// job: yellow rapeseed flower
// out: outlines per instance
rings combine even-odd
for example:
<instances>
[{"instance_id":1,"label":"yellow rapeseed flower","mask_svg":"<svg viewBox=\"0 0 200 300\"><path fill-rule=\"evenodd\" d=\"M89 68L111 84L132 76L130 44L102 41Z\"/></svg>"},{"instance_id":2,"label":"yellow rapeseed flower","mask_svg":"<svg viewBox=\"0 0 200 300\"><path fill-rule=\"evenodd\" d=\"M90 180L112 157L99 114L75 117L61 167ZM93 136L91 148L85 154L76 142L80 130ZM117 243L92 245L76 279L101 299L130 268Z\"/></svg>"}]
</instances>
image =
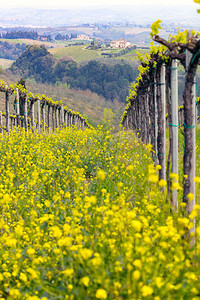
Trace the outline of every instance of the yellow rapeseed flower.
<instances>
[{"instance_id":1,"label":"yellow rapeseed flower","mask_svg":"<svg viewBox=\"0 0 200 300\"><path fill-rule=\"evenodd\" d=\"M97 299L107 299L107 292L103 289L99 289L96 291L96 295L95 295Z\"/></svg>"},{"instance_id":2,"label":"yellow rapeseed flower","mask_svg":"<svg viewBox=\"0 0 200 300\"><path fill-rule=\"evenodd\" d=\"M149 286L145 285L141 288L142 296L145 297L149 296L153 294L153 288Z\"/></svg>"},{"instance_id":3,"label":"yellow rapeseed flower","mask_svg":"<svg viewBox=\"0 0 200 300\"><path fill-rule=\"evenodd\" d=\"M98 170L97 174L97 178L102 181L105 179L106 175L104 171L102 170Z\"/></svg>"}]
</instances>

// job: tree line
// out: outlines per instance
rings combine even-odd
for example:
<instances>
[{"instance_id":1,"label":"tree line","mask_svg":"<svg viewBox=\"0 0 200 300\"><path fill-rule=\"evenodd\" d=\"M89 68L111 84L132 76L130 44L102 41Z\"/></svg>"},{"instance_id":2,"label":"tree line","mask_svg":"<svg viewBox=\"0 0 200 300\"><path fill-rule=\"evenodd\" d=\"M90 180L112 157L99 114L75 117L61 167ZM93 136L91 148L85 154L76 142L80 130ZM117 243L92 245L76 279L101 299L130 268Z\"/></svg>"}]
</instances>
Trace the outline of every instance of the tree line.
<instances>
[{"instance_id":1,"label":"tree line","mask_svg":"<svg viewBox=\"0 0 200 300\"><path fill-rule=\"evenodd\" d=\"M10 39L19 39L17 38L30 39L37 40L39 36L37 32L33 31L7 31L6 33L2 33L1 36L1 38Z\"/></svg>"},{"instance_id":2,"label":"tree line","mask_svg":"<svg viewBox=\"0 0 200 300\"><path fill-rule=\"evenodd\" d=\"M6 42L4 42L0 41L0 58L15 60L26 50L26 45L24 44L16 43L18 44L13 44Z\"/></svg>"},{"instance_id":3,"label":"tree line","mask_svg":"<svg viewBox=\"0 0 200 300\"><path fill-rule=\"evenodd\" d=\"M26 51L16 60L11 67L11 71L14 73L19 74L25 78L34 78L37 82L57 84L62 83L66 83L76 89L89 90L103 96L107 99L113 100L116 99L124 101L129 92L130 83L136 78L137 72L132 66L126 63L119 63L112 65L93 60L90 61L84 65L78 65L75 61L67 59L56 60L47 50L44 45L39 46L35 45L27 47Z\"/></svg>"}]
</instances>

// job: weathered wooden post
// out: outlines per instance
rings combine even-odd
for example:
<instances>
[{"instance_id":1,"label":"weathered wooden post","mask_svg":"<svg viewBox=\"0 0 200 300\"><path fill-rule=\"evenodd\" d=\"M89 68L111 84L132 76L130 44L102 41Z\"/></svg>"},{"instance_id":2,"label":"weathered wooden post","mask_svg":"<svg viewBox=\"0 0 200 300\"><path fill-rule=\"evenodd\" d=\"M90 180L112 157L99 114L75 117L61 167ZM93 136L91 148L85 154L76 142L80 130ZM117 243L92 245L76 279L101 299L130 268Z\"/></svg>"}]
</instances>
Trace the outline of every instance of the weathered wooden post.
<instances>
[{"instance_id":1,"label":"weathered wooden post","mask_svg":"<svg viewBox=\"0 0 200 300\"><path fill-rule=\"evenodd\" d=\"M58 106L58 127L61 128L61 106Z\"/></svg>"},{"instance_id":2,"label":"weathered wooden post","mask_svg":"<svg viewBox=\"0 0 200 300\"><path fill-rule=\"evenodd\" d=\"M2 113L0 110L0 133L2 133L2 138L3 136L3 122L2 117Z\"/></svg>"},{"instance_id":3,"label":"weathered wooden post","mask_svg":"<svg viewBox=\"0 0 200 300\"><path fill-rule=\"evenodd\" d=\"M178 126L179 128L178 119L178 65L177 60L173 59L172 61L171 70L171 112L172 124L168 124L173 127L172 128L172 173L176 173L178 178ZM173 189L172 192L172 208L173 206L176 212L178 209L177 189ZM177 178L172 179L176 182L178 182Z\"/></svg>"},{"instance_id":4,"label":"weathered wooden post","mask_svg":"<svg viewBox=\"0 0 200 300\"><path fill-rule=\"evenodd\" d=\"M148 144L150 140L150 124L149 109L149 96L148 91L145 95L144 102L145 107L145 111L146 127L146 143ZM134 121L134 114L133 116L133 123ZM150 89L148 88L147 88L148 90Z\"/></svg>"},{"instance_id":5,"label":"weathered wooden post","mask_svg":"<svg viewBox=\"0 0 200 300\"><path fill-rule=\"evenodd\" d=\"M187 199L187 205L186 209L189 215L193 211L195 204L195 184L194 180L196 172L196 149L195 151L196 143L196 87L196 75L192 83L190 101L185 101L186 95L184 98L184 103L185 117L184 121L185 131L184 129L185 137L185 154L183 159L187 161L188 169L185 175L187 176L186 181L184 185L184 197L188 195L189 194L193 194L193 199ZM186 76L188 77L190 76L189 71L189 67L191 62L192 54L189 50L186 50ZM191 245L195 245L195 217L190 221L193 223L193 227L189 230L189 234L191 239ZM191 35L191 31L187 31L187 40L189 41ZM191 135L189 140L186 135ZM186 190L188 194L185 195ZM188 125L188 123L191 124L192 125ZM190 117L189 114L189 110L190 112ZM187 81L189 81L188 79L187 77ZM187 114L188 118L186 116ZM191 81L191 76L190 79Z\"/></svg>"},{"instance_id":6,"label":"weathered wooden post","mask_svg":"<svg viewBox=\"0 0 200 300\"><path fill-rule=\"evenodd\" d=\"M81 129L84 130L84 119L81 119Z\"/></svg>"},{"instance_id":7,"label":"weathered wooden post","mask_svg":"<svg viewBox=\"0 0 200 300\"><path fill-rule=\"evenodd\" d=\"M67 124L68 120L68 117L67 110L64 110L64 126L67 127L68 123Z\"/></svg>"},{"instance_id":8,"label":"weathered wooden post","mask_svg":"<svg viewBox=\"0 0 200 300\"><path fill-rule=\"evenodd\" d=\"M10 131L10 127L9 116L9 94L8 87L6 87L5 96L5 103L6 119L6 130L9 134Z\"/></svg>"},{"instance_id":9,"label":"weathered wooden post","mask_svg":"<svg viewBox=\"0 0 200 300\"><path fill-rule=\"evenodd\" d=\"M165 78L165 65L163 64L158 68L157 73L157 81L158 79L157 86L157 94L158 114L158 142L157 140L158 146L158 158L161 168L159 171L159 179L166 179L166 171L165 173L166 165L166 116L165 118L166 112L166 99Z\"/></svg>"},{"instance_id":10,"label":"weathered wooden post","mask_svg":"<svg viewBox=\"0 0 200 300\"><path fill-rule=\"evenodd\" d=\"M50 111L51 105L52 104L48 103L47 117L47 124L48 130L50 133Z\"/></svg>"},{"instance_id":11,"label":"weathered wooden post","mask_svg":"<svg viewBox=\"0 0 200 300\"><path fill-rule=\"evenodd\" d=\"M61 126L63 129L64 125L64 110L62 106L61 108Z\"/></svg>"},{"instance_id":12,"label":"weathered wooden post","mask_svg":"<svg viewBox=\"0 0 200 300\"><path fill-rule=\"evenodd\" d=\"M154 81L154 108L155 112L154 116L155 120L154 122L155 130L154 128L155 132L155 155L154 160L157 165L158 161L158 142L157 144L158 136L158 115L157 98L157 86L156 75L157 71L155 68Z\"/></svg>"},{"instance_id":13,"label":"weathered wooden post","mask_svg":"<svg viewBox=\"0 0 200 300\"><path fill-rule=\"evenodd\" d=\"M56 104L55 109L55 127L58 128L58 107Z\"/></svg>"},{"instance_id":14,"label":"weathered wooden post","mask_svg":"<svg viewBox=\"0 0 200 300\"><path fill-rule=\"evenodd\" d=\"M19 91L17 87L16 90L16 110L17 124L17 128L19 126L20 128L20 122L21 124L20 119L20 113L19 98Z\"/></svg>"},{"instance_id":15,"label":"weathered wooden post","mask_svg":"<svg viewBox=\"0 0 200 300\"><path fill-rule=\"evenodd\" d=\"M54 132L55 128L55 106L53 103L52 108L52 129Z\"/></svg>"},{"instance_id":16,"label":"weathered wooden post","mask_svg":"<svg viewBox=\"0 0 200 300\"><path fill-rule=\"evenodd\" d=\"M28 115L27 104L28 106L27 101L27 96L25 96L24 101L24 121L25 131L28 132L28 120L27 119Z\"/></svg>"},{"instance_id":17,"label":"weathered wooden post","mask_svg":"<svg viewBox=\"0 0 200 300\"><path fill-rule=\"evenodd\" d=\"M40 136L41 130L41 124L40 111L40 101L39 98L37 102L38 104L38 133Z\"/></svg>"},{"instance_id":18,"label":"weathered wooden post","mask_svg":"<svg viewBox=\"0 0 200 300\"><path fill-rule=\"evenodd\" d=\"M45 100L44 100L41 107L42 114L42 118L43 130L45 133L45 124L46 120L45 115L45 107L46 103Z\"/></svg>"},{"instance_id":19,"label":"weathered wooden post","mask_svg":"<svg viewBox=\"0 0 200 300\"><path fill-rule=\"evenodd\" d=\"M35 100L31 99L30 104L30 114L31 122L32 132L35 132L35 127L34 112L34 101Z\"/></svg>"}]
</instances>

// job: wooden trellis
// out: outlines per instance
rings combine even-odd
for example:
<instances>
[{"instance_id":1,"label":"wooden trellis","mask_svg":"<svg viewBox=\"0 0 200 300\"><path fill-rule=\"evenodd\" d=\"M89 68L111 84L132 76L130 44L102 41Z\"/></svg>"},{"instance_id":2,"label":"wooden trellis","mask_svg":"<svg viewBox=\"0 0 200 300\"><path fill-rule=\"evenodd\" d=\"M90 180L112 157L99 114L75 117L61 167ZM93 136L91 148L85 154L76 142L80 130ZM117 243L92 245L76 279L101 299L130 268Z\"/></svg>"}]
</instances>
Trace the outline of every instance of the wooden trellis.
<instances>
[{"instance_id":1,"label":"wooden trellis","mask_svg":"<svg viewBox=\"0 0 200 300\"><path fill-rule=\"evenodd\" d=\"M81 114L61 105L61 102L56 102L49 98L43 95L35 96L30 93L28 94L26 90L21 88L20 86L14 87L12 84L9 88L4 82L0 81L0 92L5 93L5 112L0 112L0 131L2 135L6 132L10 133L9 132L15 128L24 128L27 133L30 130L39 134L46 131L53 131L59 128L76 126L81 129L83 129L89 126L85 118ZM10 106L11 104L10 97L13 93L15 96L15 100L13 104L15 105L15 113L11 115L10 112ZM4 123L3 117L6 119Z\"/></svg>"},{"instance_id":2,"label":"wooden trellis","mask_svg":"<svg viewBox=\"0 0 200 300\"><path fill-rule=\"evenodd\" d=\"M143 73L138 81L137 87L129 97L129 102L122 119L122 123L124 127L136 130L144 143L151 143L153 147L153 157L155 164L160 164L159 179L167 179L169 182L169 175L170 157L172 160L172 167L171 172L177 174L174 178L175 183L178 183L178 130L181 125L184 129L184 151L183 168L184 172L183 191L183 200L186 204L186 211L189 215L195 206L195 181L194 183L196 165L195 156L196 122L197 124L196 103L196 93L195 76L200 57L200 41L197 36L195 37L188 34L188 43L171 43L159 37L158 35L154 36L155 41L167 47L169 49L160 55L158 52L151 55L146 72ZM186 70L185 83L183 98L183 105L178 109L178 61L182 64ZM168 125L170 136L170 146L167 164L166 163L166 128ZM171 200L174 211L178 210L177 190L173 188ZM191 228L190 233L195 233L195 220L193 220L193 228ZM162 59L165 54L167 59ZM168 111L166 119L166 107Z\"/></svg>"}]
</instances>

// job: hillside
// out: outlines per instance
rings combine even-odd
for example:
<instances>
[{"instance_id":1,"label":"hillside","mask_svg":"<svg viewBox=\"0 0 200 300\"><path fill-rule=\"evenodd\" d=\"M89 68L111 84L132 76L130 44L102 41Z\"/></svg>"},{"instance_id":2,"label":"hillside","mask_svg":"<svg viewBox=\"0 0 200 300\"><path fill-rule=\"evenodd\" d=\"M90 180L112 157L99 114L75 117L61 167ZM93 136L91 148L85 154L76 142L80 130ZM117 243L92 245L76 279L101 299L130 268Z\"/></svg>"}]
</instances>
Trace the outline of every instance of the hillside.
<instances>
[{"instance_id":1,"label":"hillside","mask_svg":"<svg viewBox=\"0 0 200 300\"><path fill-rule=\"evenodd\" d=\"M19 74L26 79L28 78L33 79L40 83L62 84L66 83L72 88L86 90L88 89L102 96L108 100L125 102L126 97L129 91L130 85L136 77L138 73L137 67L133 67L124 61L120 60L117 63L110 65L107 60L101 61L91 60L82 65L78 65L75 61L68 58L63 58L58 60L48 51L44 45L39 46L35 45L27 47L25 52L14 62L10 69L15 74ZM85 54L84 50L82 50Z\"/></svg>"},{"instance_id":2,"label":"hillside","mask_svg":"<svg viewBox=\"0 0 200 300\"><path fill-rule=\"evenodd\" d=\"M75 60L77 63L82 63L80 62L92 60L100 57L100 52L95 50L90 50L86 49L86 46L82 45L79 46L75 46L61 47L57 48L49 49L49 51L56 59L60 59L64 58L71 59Z\"/></svg>"},{"instance_id":3,"label":"hillside","mask_svg":"<svg viewBox=\"0 0 200 300\"><path fill-rule=\"evenodd\" d=\"M91 92L92 91L86 90L85 91L78 89L69 89L66 84L55 85L38 83L34 80L26 80L26 84L28 91L36 95L39 94L44 94L49 97L56 101L62 100L63 104L68 106L71 109L78 111L87 117L90 124L97 126L97 124L107 124L107 121L110 120L109 126L115 126L115 128L118 128L120 118L123 112L125 107L125 103L122 103L115 100L114 102L107 100L103 97ZM11 73L7 74L4 72L1 76L1 80L3 80L9 84L17 83L20 79L20 76L15 76ZM5 97L3 93L0 93L0 111L5 111ZM14 114L14 109L13 105L10 105L10 112ZM11 98L13 102L14 100L13 95Z\"/></svg>"}]
</instances>

